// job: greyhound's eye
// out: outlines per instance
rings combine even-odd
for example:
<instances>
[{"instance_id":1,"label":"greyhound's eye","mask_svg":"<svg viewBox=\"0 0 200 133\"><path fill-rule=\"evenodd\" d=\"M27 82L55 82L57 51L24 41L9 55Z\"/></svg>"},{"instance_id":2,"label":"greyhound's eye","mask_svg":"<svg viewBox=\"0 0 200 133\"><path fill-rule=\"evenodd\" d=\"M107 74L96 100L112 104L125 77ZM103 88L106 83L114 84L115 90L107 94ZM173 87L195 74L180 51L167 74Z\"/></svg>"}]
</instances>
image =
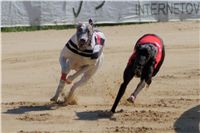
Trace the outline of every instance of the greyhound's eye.
<instances>
[{"instance_id":1,"label":"greyhound's eye","mask_svg":"<svg viewBox=\"0 0 200 133\"><path fill-rule=\"evenodd\" d=\"M79 27L78 32L82 32L83 30L84 29L80 28Z\"/></svg>"}]
</instances>

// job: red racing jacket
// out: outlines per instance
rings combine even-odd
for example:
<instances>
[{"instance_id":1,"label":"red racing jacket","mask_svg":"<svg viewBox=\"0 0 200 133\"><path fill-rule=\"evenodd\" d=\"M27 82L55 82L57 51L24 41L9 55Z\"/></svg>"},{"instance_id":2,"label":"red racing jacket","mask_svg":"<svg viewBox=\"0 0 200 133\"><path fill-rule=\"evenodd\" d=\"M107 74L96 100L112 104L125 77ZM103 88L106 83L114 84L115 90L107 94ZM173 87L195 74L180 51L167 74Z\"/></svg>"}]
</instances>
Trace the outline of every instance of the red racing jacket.
<instances>
[{"instance_id":1,"label":"red racing jacket","mask_svg":"<svg viewBox=\"0 0 200 133\"><path fill-rule=\"evenodd\" d=\"M131 63L135 60L137 53L136 48L138 45L142 45L149 44L149 43L155 46L157 49L158 50L156 55L155 57L155 61L156 63L154 65L154 74L152 75L156 75L156 74L159 70L163 62L165 55L165 51L163 42L161 38L154 34L146 34L140 38L137 42L134 48L134 49L133 53L129 59L128 64L133 64Z\"/></svg>"}]
</instances>

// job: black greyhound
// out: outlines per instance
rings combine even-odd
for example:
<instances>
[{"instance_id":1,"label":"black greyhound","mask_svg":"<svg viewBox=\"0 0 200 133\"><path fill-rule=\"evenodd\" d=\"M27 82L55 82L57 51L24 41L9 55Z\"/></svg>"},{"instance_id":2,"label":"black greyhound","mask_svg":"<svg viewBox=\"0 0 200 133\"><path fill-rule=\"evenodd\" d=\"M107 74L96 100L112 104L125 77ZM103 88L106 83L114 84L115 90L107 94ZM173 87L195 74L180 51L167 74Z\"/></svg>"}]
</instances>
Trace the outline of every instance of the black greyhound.
<instances>
[{"instance_id":1,"label":"black greyhound","mask_svg":"<svg viewBox=\"0 0 200 133\"><path fill-rule=\"evenodd\" d=\"M135 46L134 51L131 57L130 58L128 63L124 71L123 79L123 83L121 85L118 94L112 107L111 112L114 113L117 106L127 87L127 86L131 80L134 76L139 77L140 77L140 81L135 90L127 100L128 101L133 103L135 101L136 97L139 93L145 86L145 82L146 83L148 87L150 85L152 81L152 77L154 77L158 72L164 60L165 55L165 51L163 42L161 38L154 34L146 34L140 38L137 42Z\"/></svg>"}]
</instances>

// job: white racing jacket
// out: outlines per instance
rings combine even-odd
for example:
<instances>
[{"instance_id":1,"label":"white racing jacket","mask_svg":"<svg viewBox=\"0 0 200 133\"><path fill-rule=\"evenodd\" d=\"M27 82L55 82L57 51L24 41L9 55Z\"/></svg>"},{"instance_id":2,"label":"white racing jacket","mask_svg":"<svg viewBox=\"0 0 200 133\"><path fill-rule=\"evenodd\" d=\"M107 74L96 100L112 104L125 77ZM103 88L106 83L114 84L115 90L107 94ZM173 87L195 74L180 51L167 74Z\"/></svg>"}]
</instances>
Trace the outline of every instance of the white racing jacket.
<instances>
[{"instance_id":1,"label":"white racing jacket","mask_svg":"<svg viewBox=\"0 0 200 133\"><path fill-rule=\"evenodd\" d=\"M74 69L77 70L81 67L85 65L94 65L98 62L99 58L103 57L103 49L105 42L105 37L103 33L97 30L95 30L92 36L91 45L88 47L83 51L79 50L78 45L77 37L76 34L73 35L67 43L63 49L60 56L60 62L62 69L63 72L67 72L69 68L70 69ZM69 65L70 63L70 67Z\"/></svg>"},{"instance_id":2,"label":"white racing jacket","mask_svg":"<svg viewBox=\"0 0 200 133\"><path fill-rule=\"evenodd\" d=\"M105 37L103 33L99 31L94 31L91 42L91 46L87 47L86 50L82 51L78 49L78 45L77 45L78 43L76 34L73 35L67 43L66 46L69 50L76 54L81 55L79 56L90 57L92 58L94 55L94 54L98 54L100 56L102 52L103 47L105 42Z\"/></svg>"}]
</instances>

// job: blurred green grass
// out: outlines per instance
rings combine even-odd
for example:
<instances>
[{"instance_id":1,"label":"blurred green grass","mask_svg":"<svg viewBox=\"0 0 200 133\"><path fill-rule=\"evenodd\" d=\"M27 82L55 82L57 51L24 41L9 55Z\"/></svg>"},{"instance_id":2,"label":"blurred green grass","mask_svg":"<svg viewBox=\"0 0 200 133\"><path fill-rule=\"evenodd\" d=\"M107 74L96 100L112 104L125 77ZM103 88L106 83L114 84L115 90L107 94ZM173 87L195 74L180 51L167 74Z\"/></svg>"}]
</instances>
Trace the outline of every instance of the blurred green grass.
<instances>
[{"instance_id":1,"label":"blurred green grass","mask_svg":"<svg viewBox=\"0 0 200 133\"><path fill-rule=\"evenodd\" d=\"M75 28L75 25L54 25L50 26L25 26L9 27L1 27L1 32L16 32L31 31L47 30L55 29L53 30L60 30L71 29ZM114 23L99 24L95 24L95 26L101 27L110 26L128 25L140 24L153 23L151 22L132 22L130 23L116 23L112 24Z\"/></svg>"}]
</instances>

